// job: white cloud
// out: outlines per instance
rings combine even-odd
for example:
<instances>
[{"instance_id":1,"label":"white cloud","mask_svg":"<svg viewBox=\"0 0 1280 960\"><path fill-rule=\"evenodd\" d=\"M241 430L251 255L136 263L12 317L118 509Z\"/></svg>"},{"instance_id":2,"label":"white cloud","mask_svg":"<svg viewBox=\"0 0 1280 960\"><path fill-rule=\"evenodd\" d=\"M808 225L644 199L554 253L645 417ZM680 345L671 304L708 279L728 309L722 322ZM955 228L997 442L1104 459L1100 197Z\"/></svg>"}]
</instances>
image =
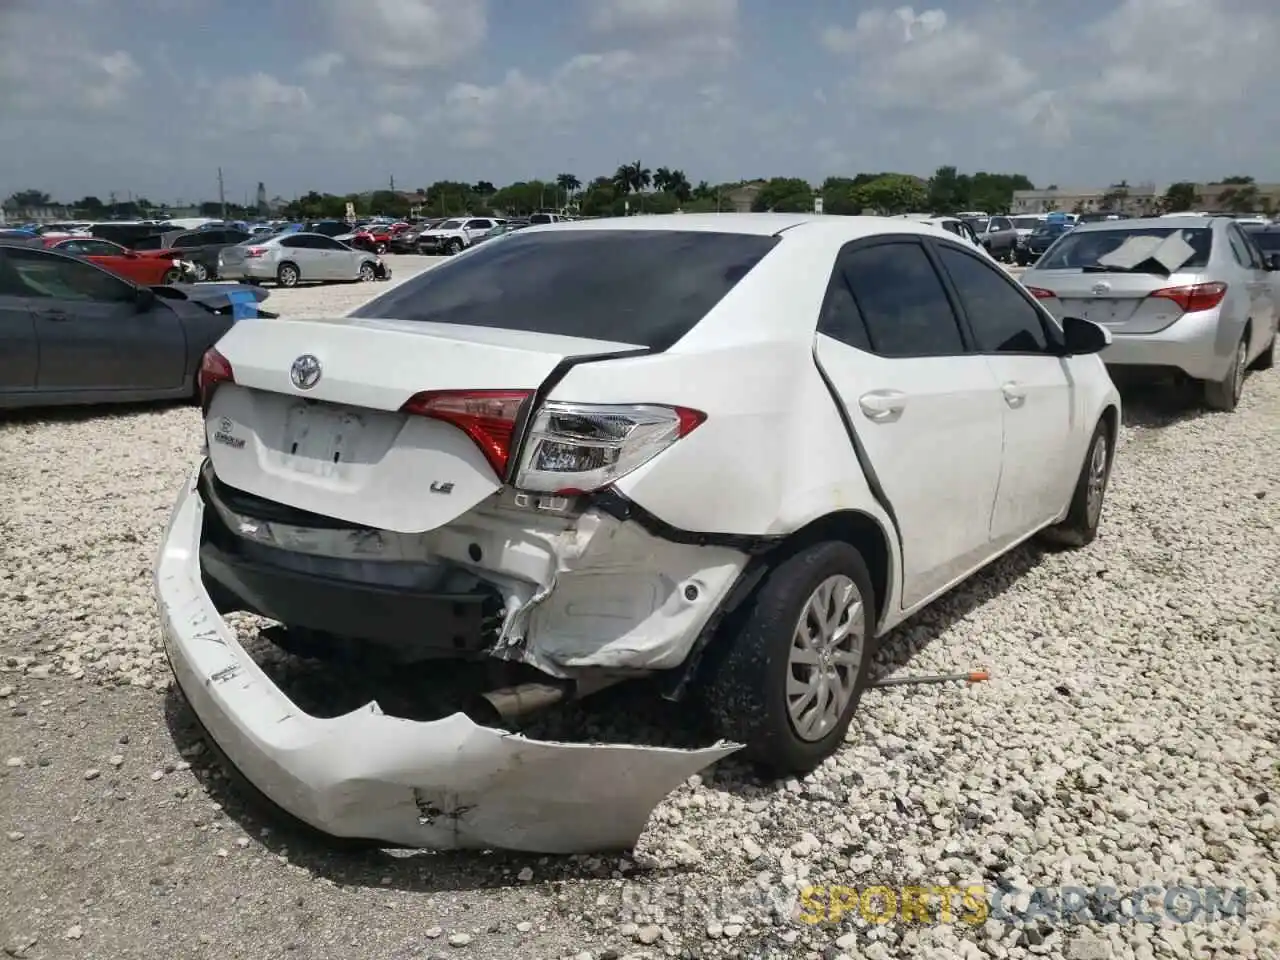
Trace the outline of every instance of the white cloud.
<instances>
[{"instance_id":1,"label":"white cloud","mask_svg":"<svg viewBox=\"0 0 1280 960\"><path fill-rule=\"evenodd\" d=\"M484 43L487 33L486 0L310 0L323 8L335 41L354 63L383 70L413 72L451 67L461 62Z\"/></svg>"},{"instance_id":2,"label":"white cloud","mask_svg":"<svg viewBox=\"0 0 1280 960\"><path fill-rule=\"evenodd\" d=\"M597 33L679 35L695 32L728 33L736 27L738 14L738 0L589 0L584 7L590 28Z\"/></svg>"},{"instance_id":3,"label":"white cloud","mask_svg":"<svg viewBox=\"0 0 1280 960\"><path fill-rule=\"evenodd\" d=\"M346 59L343 54L333 51L329 51L311 57L304 61L300 69L304 75L313 79L319 79L327 77L344 64Z\"/></svg>"},{"instance_id":4,"label":"white cloud","mask_svg":"<svg viewBox=\"0 0 1280 960\"><path fill-rule=\"evenodd\" d=\"M286 128L296 123L299 118L312 113L313 103L307 91L302 87L285 83L273 75L263 72L221 79L214 87L211 106L215 116L229 126L243 130L269 126Z\"/></svg>"},{"instance_id":5,"label":"white cloud","mask_svg":"<svg viewBox=\"0 0 1280 960\"><path fill-rule=\"evenodd\" d=\"M861 13L852 29L830 25L821 33L821 42L830 51L851 56L855 73L847 87L857 102L878 109L914 109L942 112L1005 104L1029 92L1035 82L1035 73L1014 53L988 31L950 20L944 11L935 8L918 13L910 6L893 9L875 8Z\"/></svg>"}]
</instances>

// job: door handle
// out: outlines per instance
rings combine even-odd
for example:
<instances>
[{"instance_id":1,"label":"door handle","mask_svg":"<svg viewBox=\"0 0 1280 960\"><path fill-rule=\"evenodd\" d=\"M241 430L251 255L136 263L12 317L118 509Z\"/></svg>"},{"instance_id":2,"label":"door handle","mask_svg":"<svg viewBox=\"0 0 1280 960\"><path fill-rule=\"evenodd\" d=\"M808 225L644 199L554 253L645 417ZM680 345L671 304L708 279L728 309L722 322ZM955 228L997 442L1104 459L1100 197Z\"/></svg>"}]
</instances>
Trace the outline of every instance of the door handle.
<instances>
[{"instance_id":1,"label":"door handle","mask_svg":"<svg viewBox=\"0 0 1280 960\"><path fill-rule=\"evenodd\" d=\"M859 399L860 408L869 419L876 422L890 422L899 418L904 410L907 399L906 394L895 390L878 390L862 395Z\"/></svg>"},{"instance_id":2,"label":"door handle","mask_svg":"<svg viewBox=\"0 0 1280 960\"><path fill-rule=\"evenodd\" d=\"M38 314L44 319L52 321L61 322L69 320L69 315L63 311L57 310L50 310L46 311L42 311Z\"/></svg>"},{"instance_id":3,"label":"door handle","mask_svg":"<svg viewBox=\"0 0 1280 960\"><path fill-rule=\"evenodd\" d=\"M1011 381L1002 385L1001 390L1007 404L1012 408L1017 408L1022 406L1026 398L1026 392L1021 386L1015 382Z\"/></svg>"}]
</instances>

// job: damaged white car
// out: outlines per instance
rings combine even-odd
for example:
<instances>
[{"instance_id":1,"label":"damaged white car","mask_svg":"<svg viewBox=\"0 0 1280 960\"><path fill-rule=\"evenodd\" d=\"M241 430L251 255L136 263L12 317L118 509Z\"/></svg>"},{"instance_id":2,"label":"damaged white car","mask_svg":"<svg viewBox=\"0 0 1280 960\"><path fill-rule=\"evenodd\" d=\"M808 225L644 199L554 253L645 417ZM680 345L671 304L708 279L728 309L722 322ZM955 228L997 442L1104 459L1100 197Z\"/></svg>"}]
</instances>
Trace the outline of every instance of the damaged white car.
<instances>
[{"instance_id":1,"label":"damaged white car","mask_svg":"<svg viewBox=\"0 0 1280 960\"><path fill-rule=\"evenodd\" d=\"M1120 400L1098 356L1109 334L1083 319L1058 322L989 258L940 228L895 219L766 214L654 216L531 227L497 244L484 244L379 296L348 319L272 319L237 324L205 358L202 378L208 454L180 493L158 562L157 587L168 652L180 686L223 753L278 805L327 832L431 847L494 846L559 852L631 845L660 797L697 769L739 748L775 772L807 771L839 748L867 680L876 637L1014 545L1041 531L1077 546L1097 532L1119 422ZM386 715L377 703L338 717L309 716L266 676L222 619L243 610L279 623L273 637L292 652L322 658L352 647L395 663L466 659L507 666L513 681L436 721ZM656 679L665 697L699 701L724 741L704 750L544 742L506 732L527 713L638 676Z\"/></svg>"}]
</instances>

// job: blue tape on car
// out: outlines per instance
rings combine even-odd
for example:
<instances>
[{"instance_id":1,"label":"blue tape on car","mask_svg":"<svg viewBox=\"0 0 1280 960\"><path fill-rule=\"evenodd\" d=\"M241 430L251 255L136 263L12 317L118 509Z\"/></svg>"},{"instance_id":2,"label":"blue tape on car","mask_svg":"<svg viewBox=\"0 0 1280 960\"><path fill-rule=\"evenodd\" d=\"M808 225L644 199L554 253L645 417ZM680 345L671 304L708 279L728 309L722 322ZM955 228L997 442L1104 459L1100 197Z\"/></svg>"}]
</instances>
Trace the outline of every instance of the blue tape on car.
<instances>
[{"instance_id":1,"label":"blue tape on car","mask_svg":"<svg viewBox=\"0 0 1280 960\"><path fill-rule=\"evenodd\" d=\"M252 291L244 290L236 290L228 292L228 298L232 306L233 321L258 317L258 301Z\"/></svg>"}]
</instances>

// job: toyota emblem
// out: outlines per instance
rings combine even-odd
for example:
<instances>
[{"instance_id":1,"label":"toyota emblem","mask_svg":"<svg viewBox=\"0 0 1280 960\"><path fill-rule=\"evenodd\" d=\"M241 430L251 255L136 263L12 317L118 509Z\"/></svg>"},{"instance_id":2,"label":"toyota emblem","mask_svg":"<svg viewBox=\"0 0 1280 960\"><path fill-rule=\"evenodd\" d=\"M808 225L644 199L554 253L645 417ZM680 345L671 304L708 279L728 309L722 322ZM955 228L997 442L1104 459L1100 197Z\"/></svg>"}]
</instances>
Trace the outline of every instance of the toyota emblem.
<instances>
[{"instance_id":1,"label":"toyota emblem","mask_svg":"<svg viewBox=\"0 0 1280 960\"><path fill-rule=\"evenodd\" d=\"M300 390L308 390L314 387L322 377L322 367L320 361L313 355L307 354L298 357L292 364L290 374L292 383Z\"/></svg>"},{"instance_id":2,"label":"toyota emblem","mask_svg":"<svg viewBox=\"0 0 1280 960\"><path fill-rule=\"evenodd\" d=\"M1105 281L1101 281L1092 285L1091 292L1095 295L1101 295L1111 291L1111 285Z\"/></svg>"}]
</instances>

